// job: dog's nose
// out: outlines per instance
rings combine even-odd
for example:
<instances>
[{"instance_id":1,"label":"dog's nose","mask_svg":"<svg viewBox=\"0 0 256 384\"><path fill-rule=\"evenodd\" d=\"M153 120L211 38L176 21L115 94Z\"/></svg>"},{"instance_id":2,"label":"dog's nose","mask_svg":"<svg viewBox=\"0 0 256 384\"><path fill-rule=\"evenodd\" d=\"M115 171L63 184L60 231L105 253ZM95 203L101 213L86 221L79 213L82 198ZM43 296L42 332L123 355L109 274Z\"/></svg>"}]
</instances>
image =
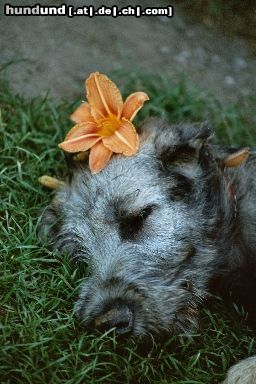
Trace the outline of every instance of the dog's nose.
<instances>
[{"instance_id":1,"label":"dog's nose","mask_svg":"<svg viewBox=\"0 0 256 384\"><path fill-rule=\"evenodd\" d=\"M95 319L95 327L99 330L104 332L114 328L117 334L122 334L127 333L132 331L133 325L133 313L131 309L128 305L124 304L115 304L112 308Z\"/></svg>"}]
</instances>

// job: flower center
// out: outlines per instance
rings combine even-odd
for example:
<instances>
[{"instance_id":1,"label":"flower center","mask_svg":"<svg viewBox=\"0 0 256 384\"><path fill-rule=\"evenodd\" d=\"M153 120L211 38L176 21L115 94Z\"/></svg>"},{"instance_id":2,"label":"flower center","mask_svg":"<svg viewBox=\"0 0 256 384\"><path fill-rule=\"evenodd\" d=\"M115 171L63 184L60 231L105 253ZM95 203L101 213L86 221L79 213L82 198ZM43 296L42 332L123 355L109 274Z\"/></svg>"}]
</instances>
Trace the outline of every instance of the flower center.
<instances>
[{"instance_id":1,"label":"flower center","mask_svg":"<svg viewBox=\"0 0 256 384\"><path fill-rule=\"evenodd\" d=\"M108 136L112 136L115 132L116 131L120 128L120 124L121 124L120 120L113 116L114 117L109 117L97 120L97 124L99 128L99 130L98 132L100 136L104 136L104 137Z\"/></svg>"}]
</instances>

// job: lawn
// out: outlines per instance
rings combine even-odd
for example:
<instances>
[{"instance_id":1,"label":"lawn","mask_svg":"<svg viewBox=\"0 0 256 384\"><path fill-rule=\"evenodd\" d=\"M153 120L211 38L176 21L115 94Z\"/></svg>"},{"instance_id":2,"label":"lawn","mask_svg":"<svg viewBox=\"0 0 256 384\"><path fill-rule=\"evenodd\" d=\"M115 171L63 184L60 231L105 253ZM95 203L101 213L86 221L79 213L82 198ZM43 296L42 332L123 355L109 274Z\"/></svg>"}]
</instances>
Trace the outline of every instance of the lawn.
<instances>
[{"instance_id":1,"label":"lawn","mask_svg":"<svg viewBox=\"0 0 256 384\"><path fill-rule=\"evenodd\" d=\"M244 324L243 311L233 305L226 309L220 298L213 299L202 312L201 328L197 334L172 336L161 345L150 339L145 346L144 340L131 340L124 343L111 334L87 334L73 315L73 305L78 293L79 287L86 275L86 266L71 263L66 255L51 252L37 240L36 230L40 213L52 198L52 194L37 183L39 175L47 174L65 178L66 171L63 153L56 147L70 127L69 115L79 103L78 99L72 104L65 102L57 103L45 98L26 100L14 94L5 82L0 82L0 157L1 161L0 180L0 251L0 383L59 384L122 383L197 384L218 383L223 379L228 367L235 362L254 353L256 349L255 333ZM243 100L236 105L222 106L212 96L193 88L184 78L174 82L162 76L119 72L111 75L126 95L136 90L145 90L150 96L151 100L139 114L139 119L149 115L159 115L172 122L210 120L219 138L226 143L256 145L255 118L253 114L253 100Z\"/></svg>"},{"instance_id":2,"label":"lawn","mask_svg":"<svg viewBox=\"0 0 256 384\"><path fill-rule=\"evenodd\" d=\"M232 35L236 34L245 38L254 45L256 33L255 29L256 13L256 5L254 0L245 0L242 2L235 0L183 0L179 3L183 9L193 17L203 23L209 28L217 28L227 33Z\"/></svg>"}]
</instances>

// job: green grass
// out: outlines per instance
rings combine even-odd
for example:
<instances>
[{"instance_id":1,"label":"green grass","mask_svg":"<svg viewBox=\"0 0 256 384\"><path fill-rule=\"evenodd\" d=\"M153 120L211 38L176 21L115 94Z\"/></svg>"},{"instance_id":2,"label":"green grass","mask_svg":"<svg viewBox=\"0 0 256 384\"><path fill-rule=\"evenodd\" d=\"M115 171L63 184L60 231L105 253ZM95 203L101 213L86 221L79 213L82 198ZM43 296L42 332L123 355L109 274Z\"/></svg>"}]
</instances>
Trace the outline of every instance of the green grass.
<instances>
[{"instance_id":1,"label":"green grass","mask_svg":"<svg viewBox=\"0 0 256 384\"><path fill-rule=\"evenodd\" d=\"M40 212L50 201L52 193L37 184L37 178L43 174L65 177L64 157L57 145L71 125L67 117L80 100L71 105L64 102L59 104L40 98L27 101L13 94L5 83L0 83L0 151L1 155L0 186L1 203L0 210L0 383L58 384L123 383L195 384L220 383L229 365L254 353L256 348L256 339L253 332L244 324L241 314L233 308L225 309L221 301L217 300L202 312L202 330L192 337L179 335L168 339L161 346L150 339L146 348L142 340L131 340L123 344L112 335L87 334L73 317L73 304L78 292L78 288L86 273L86 267L70 263L67 256L49 252L37 239L36 229ZM210 96L188 86L184 79L174 83L161 76L150 77L146 75L122 72L113 74L113 78L121 85L125 94L137 90L144 90L149 93L151 100L140 113L139 119L149 115L163 116L171 121L198 120L207 119L211 121L219 137L226 143L256 144L256 133L253 125L252 102L245 100L237 105L223 107Z\"/></svg>"},{"instance_id":2,"label":"green grass","mask_svg":"<svg viewBox=\"0 0 256 384\"><path fill-rule=\"evenodd\" d=\"M233 0L183 0L178 4L184 8L186 12L189 12L189 15L202 22L210 28L215 27L231 35L235 34L247 39L255 46L255 42L256 32L255 28L256 16L256 5L254 0L245 0L241 1Z\"/></svg>"}]
</instances>

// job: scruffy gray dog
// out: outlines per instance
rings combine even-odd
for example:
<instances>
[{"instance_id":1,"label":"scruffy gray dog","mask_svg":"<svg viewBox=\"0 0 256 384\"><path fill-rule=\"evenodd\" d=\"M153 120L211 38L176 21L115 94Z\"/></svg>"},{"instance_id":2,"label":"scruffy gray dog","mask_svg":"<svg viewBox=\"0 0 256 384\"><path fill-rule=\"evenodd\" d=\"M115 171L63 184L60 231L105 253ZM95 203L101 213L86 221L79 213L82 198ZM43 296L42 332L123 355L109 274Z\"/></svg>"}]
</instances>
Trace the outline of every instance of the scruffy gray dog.
<instances>
[{"instance_id":1,"label":"scruffy gray dog","mask_svg":"<svg viewBox=\"0 0 256 384\"><path fill-rule=\"evenodd\" d=\"M134 157L114 156L105 169L98 174L92 176L85 163L73 162L71 181L58 191L51 205L43 216L42 231L53 242L54 248L67 251L72 258L80 257L91 264L91 276L85 279L76 308L78 316L84 323L103 330L115 328L117 333L130 333L134 335L171 333L190 330L197 325L198 307L210 292L217 292L243 305L249 311L252 322L256 320L256 308L254 294L256 283L256 156L251 154L245 164L235 168L225 167L225 158L238 148L221 148L213 143L211 131L207 124L168 125L159 120L150 120L141 126L141 147L139 153ZM256 383L256 358L252 357L242 362L230 370L225 383Z\"/></svg>"}]
</instances>

